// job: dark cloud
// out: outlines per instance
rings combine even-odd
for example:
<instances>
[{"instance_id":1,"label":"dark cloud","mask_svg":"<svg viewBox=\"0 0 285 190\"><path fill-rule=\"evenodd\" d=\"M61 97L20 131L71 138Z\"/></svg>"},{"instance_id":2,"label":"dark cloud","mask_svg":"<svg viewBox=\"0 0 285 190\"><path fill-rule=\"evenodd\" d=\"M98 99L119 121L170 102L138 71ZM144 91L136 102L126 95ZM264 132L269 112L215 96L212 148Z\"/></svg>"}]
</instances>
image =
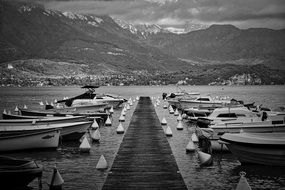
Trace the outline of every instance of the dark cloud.
<instances>
[{"instance_id":1,"label":"dark cloud","mask_svg":"<svg viewBox=\"0 0 285 190\"><path fill-rule=\"evenodd\" d=\"M38 0L46 6L46 8L64 11L68 11L86 14L100 14L109 15L135 23L154 23L172 26L183 25L183 23L191 21L193 22L210 24L217 23L233 23L241 27L268 27L276 29L285 27L285 0L60 0L56 1L50 0ZM267 24L267 26L263 26L263 24Z\"/></svg>"}]
</instances>

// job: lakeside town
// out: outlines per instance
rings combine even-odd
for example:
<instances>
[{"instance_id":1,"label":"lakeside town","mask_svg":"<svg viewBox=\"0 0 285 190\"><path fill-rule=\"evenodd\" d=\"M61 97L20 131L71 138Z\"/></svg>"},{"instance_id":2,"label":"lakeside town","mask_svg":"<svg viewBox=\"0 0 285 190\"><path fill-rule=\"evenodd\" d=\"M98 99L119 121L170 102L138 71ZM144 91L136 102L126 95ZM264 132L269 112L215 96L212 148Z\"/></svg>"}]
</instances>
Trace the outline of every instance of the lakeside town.
<instances>
[{"instance_id":1,"label":"lakeside town","mask_svg":"<svg viewBox=\"0 0 285 190\"><path fill-rule=\"evenodd\" d=\"M10 77L1 77L0 85L3 86L57 86L80 85L85 84L91 81L104 86L120 86L143 85L196 85L192 78L186 78L179 80L163 80L157 76L152 76L142 75L138 76L119 74L121 75L112 74L114 75L94 75L88 76L84 75L67 77L48 77L28 78L24 77L22 78L11 75ZM237 74L226 80L218 78L217 80L207 84L202 85L262 85L262 80L258 76L249 74L243 74L239 75ZM201 86L201 83L196 84ZM272 82L271 85L275 85Z\"/></svg>"}]
</instances>

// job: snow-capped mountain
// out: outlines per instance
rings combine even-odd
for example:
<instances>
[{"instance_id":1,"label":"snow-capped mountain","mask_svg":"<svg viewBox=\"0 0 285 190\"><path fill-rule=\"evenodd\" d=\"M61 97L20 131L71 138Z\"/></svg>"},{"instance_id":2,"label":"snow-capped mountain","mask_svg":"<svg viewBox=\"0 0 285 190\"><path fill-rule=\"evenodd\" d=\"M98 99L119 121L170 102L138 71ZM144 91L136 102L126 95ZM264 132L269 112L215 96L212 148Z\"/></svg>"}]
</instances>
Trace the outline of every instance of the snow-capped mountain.
<instances>
[{"instance_id":1,"label":"snow-capped mountain","mask_svg":"<svg viewBox=\"0 0 285 190\"><path fill-rule=\"evenodd\" d=\"M205 29L209 27L208 25L194 23L192 22L187 22L184 27L181 28L177 27L163 27L156 24L141 24L135 25L126 21L117 18L113 18L114 21L120 26L124 29L128 30L132 33L138 35L140 35L146 38L148 35L152 34L165 33L184 34L189 32L198 30Z\"/></svg>"}]
</instances>

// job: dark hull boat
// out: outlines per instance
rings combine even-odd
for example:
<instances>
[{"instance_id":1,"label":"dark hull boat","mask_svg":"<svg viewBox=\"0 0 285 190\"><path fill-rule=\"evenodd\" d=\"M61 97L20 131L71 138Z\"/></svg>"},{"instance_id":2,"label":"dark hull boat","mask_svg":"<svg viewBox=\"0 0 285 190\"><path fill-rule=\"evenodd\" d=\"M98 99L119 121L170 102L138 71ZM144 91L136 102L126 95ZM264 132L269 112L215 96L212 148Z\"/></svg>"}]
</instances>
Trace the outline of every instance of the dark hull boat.
<instances>
[{"instance_id":1,"label":"dark hull boat","mask_svg":"<svg viewBox=\"0 0 285 190\"><path fill-rule=\"evenodd\" d=\"M39 118L35 117L33 118L19 119L8 119L0 120L0 127L3 126L11 125L15 126L24 125L35 124L39 125L54 124L67 123L76 122L87 121L86 117L84 116L70 116L68 117L43 117Z\"/></svg>"},{"instance_id":2,"label":"dark hull boat","mask_svg":"<svg viewBox=\"0 0 285 190\"><path fill-rule=\"evenodd\" d=\"M0 156L0 181L1 189L10 189L22 187L25 187L32 181L36 178L40 178L42 176L43 166L37 164L33 161L28 160L16 159L8 157Z\"/></svg>"},{"instance_id":3,"label":"dark hull boat","mask_svg":"<svg viewBox=\"0 0 285 190\"><path fill-rule=\"evenodd\" d=\"M285 166L285 135L284 131L279 133L245 133L233 134L227 133L220 137L220 143L225 144L230 151L235 155L242 164L246 164L248 163L255 164L268 165Z\"/></svg>"},{"instance_id":4,"label":"dark hull boat","mask_svg":"<svg viewBox=\"0 0 285 190\"><path fill-rule=\"evenodd\" d=\"M105 112L91 112L93 113L77 112L70 113L66 112L57 112L46 110L41 110L43 111L38 110L34 110L20 109L21 113L22 116L39 117L50 117L50 116L54 117L58 117L75 116L84 116L88 118L88 119L101 118L102 118L105 122L109 114Z\"/></svg>"}]
</instances>

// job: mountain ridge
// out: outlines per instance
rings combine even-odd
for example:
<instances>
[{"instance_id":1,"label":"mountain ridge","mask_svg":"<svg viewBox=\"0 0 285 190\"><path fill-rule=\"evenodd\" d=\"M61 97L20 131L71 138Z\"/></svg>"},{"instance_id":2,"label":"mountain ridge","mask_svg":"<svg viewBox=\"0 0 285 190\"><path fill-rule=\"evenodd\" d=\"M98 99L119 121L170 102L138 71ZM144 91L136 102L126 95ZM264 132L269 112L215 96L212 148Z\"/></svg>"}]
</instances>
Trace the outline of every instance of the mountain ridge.
<instances>
[{"instance_id":1,"label":"mountain ridge","mask_svg":"<svg viewBox=\"0 0 285 190\"><path fill-rule=\"evenodd\" d=\"M3 72L9 72L6 68L8 64L23 65L22 63L29 65L28 69L23 66L24 71L33 73L37 72L41 75L39 68L48 67L52 70L51 65L63 62L71 63L74 72L80 75L110 75L115 74L155 76L159 74L173 75L173 73L186 72L193 70L200 72L198 77L206 77L205 73L210 74L205 68L215 65L228 68L220 72L214 74L229 77L221 72L231 69L237 71L232 67L241 68L254 67L258 65L264 65L263 69L269 69L268 75L274 73L279 76L281 72L275 72L274 69L285 70L284 61L284 39L285 30L257 29L250 29L242 30L232 25L212 25L205 29L193 31L183 34L175 34L155 25L142 25L138 27L141 32L136 32L137 27L122 27L112 18L107 15L85 15L68 12L63 12L52 10L47 10L42 6L29 3L2 1L1 23L0 50L0 64ZM37 64L41 63L48 59L53 64ZM65 67L62 73L68 74ZM51 74L47 70L45 74ZM143 34L141 31L148 32Z\"/></svg>"}]
</instances>

